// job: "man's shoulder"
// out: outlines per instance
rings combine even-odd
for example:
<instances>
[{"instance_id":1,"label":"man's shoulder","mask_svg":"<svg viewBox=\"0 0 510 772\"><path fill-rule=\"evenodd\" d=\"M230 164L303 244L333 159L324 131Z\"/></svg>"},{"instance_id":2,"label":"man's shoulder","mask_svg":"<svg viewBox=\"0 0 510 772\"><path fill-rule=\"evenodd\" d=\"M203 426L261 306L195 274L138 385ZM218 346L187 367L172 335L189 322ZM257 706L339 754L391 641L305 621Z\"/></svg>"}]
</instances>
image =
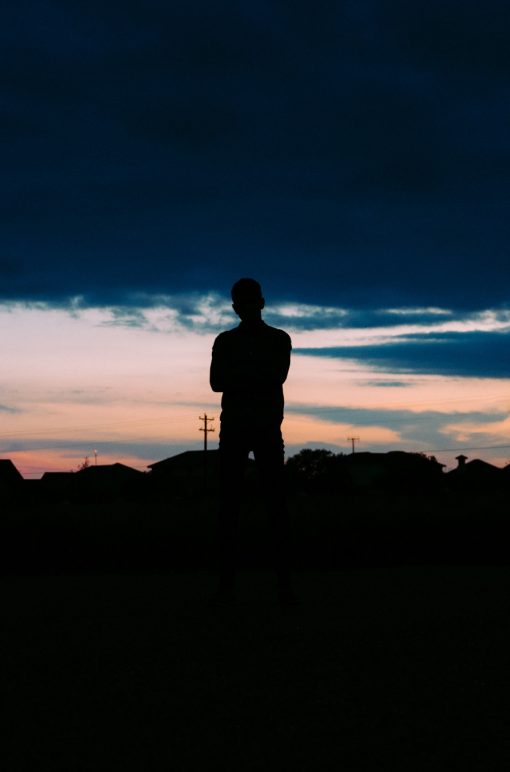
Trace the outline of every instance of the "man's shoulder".
<instances>
[{"instance_id":1,"label":"man's shoulder","mask_svg":"<svg viewBox=\"0 0 510 772\"><path fill-rule=\"evenodd\" d=\"M291 347L291 339L288 333L283 330L269 325L264 323L265 334L269 336L276 342L283 346Z\"/></svg>"},{"instance_id":2,"label":"man's shoulder","mask_svg":"<svg viewBox=\"0 0 510 772\"><path fill-rule=\"evenodd\" d=\"M214 343L214 345L221 345L228 342L230 340L235 337L238 332L238 327L223 331L216 336Z\"/></svg>"},{"instance_id":3,"label":"man's shoulder","mask_svg":"<svg viewBox=\"0 0 510 772\"><path fill-rule=\"evenodd\" d=\"M281 347L288 348L292 348L291 338L285 331L267 324L264 322L256 329L256 335L261 337L269 341L273 344ZM230 344L235 345L236 340L242 345L246 334L246 331L241 324L236 327L219 333L214 342L214 347L219 347Z\"/></svg>"}]
</instances>

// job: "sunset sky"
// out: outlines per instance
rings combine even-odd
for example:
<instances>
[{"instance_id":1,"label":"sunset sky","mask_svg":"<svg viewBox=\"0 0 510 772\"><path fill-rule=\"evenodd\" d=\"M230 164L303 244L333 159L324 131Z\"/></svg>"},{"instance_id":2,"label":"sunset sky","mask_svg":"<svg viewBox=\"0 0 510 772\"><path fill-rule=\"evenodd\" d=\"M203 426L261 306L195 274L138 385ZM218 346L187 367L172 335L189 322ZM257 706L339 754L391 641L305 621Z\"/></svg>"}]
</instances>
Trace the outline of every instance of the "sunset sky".
<instances>
[{"instance_id":1,"label":"sunset sky","mask_svg":"<svg viewBox=\"0 0 510 772\"><path fill-rule=\"evenodd\" d=\"M205 412L216 419L210 447L217 445L219 395L211 393L207 378L214 335L237 323L228 299L231 284L242 275L261 281L267 301L266 321L287 330L294 341L284 431L288 455L306 446L350 452L348 437L359 437L358 450L431 452L451 468L458 453L503 464L510 462L510 258L510 60L506 2L437 1L258 2L22 2L4 2L0 28L2 64L2 141L0 285L0 457L12 459L24 475L36 477L46 470L70 470L97 451L99 463L119 461L141 468L183 450L202 447L198 416Z\"/></svg>"}]
</instances>

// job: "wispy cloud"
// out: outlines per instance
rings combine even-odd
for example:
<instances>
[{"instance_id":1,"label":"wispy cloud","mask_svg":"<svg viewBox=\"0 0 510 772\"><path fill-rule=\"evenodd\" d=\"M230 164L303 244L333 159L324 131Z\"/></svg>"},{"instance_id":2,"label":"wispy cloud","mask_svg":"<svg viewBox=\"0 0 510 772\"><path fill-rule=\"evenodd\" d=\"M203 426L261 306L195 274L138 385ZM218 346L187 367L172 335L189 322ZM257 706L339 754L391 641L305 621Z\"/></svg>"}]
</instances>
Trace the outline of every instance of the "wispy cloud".
<instances>
[{"instance_id":1,"label":"wispy cloud","mask_svg":"<svg viewBox=\"0 0 510 772\"><path fill-rule=\"evenodd\" d=\"M14 441L10 441L2 446L2 454L19 454L28 452L32 453L40 451L61 451L70 462L74 459L81 459L85 456L92 457L97 450L98 463L112 463L112 459L136 458L150 462L164 458L189 449L189 444L181 442L159 442L141 439L136 441L113 441L107 442L101 441L93 442L70 440L42 439L37 437Z\"/></svg>"},{"instance_id":2,"label":"wispy cloud","mask_svg":"<svg viewBox=\"0 0 510 772\"><path fill-rule=\"evenodd\" d=\"M510 420L506 413L473 411L468 413L425 410L418 413L413 410L376 408L378 409L348 408L336 406L298 405L289 407L287 413L306 416L341 427L350 428L358 434L365 451L385 444L387 450L398 448L414 451L431 451L440 452L461 444L478 445L488 445L505 441L510 442ZM386 431L386 435L382 434L381 430Z\"/></svg>"},{"instance_id":3,"label":"wispy cloud","mask_svg":"<svg viewBox=\"0 0 510 772\"><path fill-rule=\"evenodd\" d=\"M473 415L464 417L464 420L459 421L456 417L446 424L444 428L444 432L455 438L456 442L469 443L473 443L480 446L497 444L507 442L510 446L510 417L507 413L506 415L486 416L485 417Z\"/></svg>"},{"instance_id":4,"label":"wispy cloud","mask_svg":"<svg viewBox=\"0 0 510 772\"><path fill-rule=\"evenodd\" d=\"M412 385L409 382L403 381L392 380L388 378L387 380L366 380L366 387L385 388L408 388Z\"/></svg>"},{"instance_id":5,"label":"wispy cloud","mask_svg":"<svg viewBox=\"0 0 510 772\"><path fill-rule=\"evenodd\" d=\"M454 314L452 310L434 307L404 307L400 308L390 308L382 310L378 313L401 317L403 316L408 317L418 316L419 317L448 317Z\"/></svg>"},{"instance_id":6,"label":"wispy cloud","mask_svg":"<svg viewBox=\"0 0 510 772\"><path fill-rule=\"evenodd\" d=\"M263 317L270 324L283 327L293 335L295 348L366 346L400 341L404 343L417 336L441 336L447 333L510 332L510 308L490 308L473 312L465 312L433 307L370 308L364 309L276 300L267 304ZM0 312L11 313L25 310L40 311L62 310L75 318L83 318L104 326L137 328L159 332L171 332L181 330L211 334L236 325L240 321L233 311L230 296L214 292L185 292L170 294L138 292L129 294L122 304L97 303L78 295L55 303L46 301L7 301L0 303Z\"/></svg>"},{"instance_id":7,"label":"wispy cloud","mask_svg":"<svg viewBox=\"0 0 510 772\"><path fill-rule=\"evenodd\" d=\"M2 412L12 414L16 414L21 412L22 411L18 408L6 405L0 404L0 412Z\"/></svg>"},{"instance_id":8,"label":"wispy cloud","mask_svg":"<svg viewBox=\"0 0 510 772\"><path fill-rule=\"evenodd\" d=\"M288 303L270 305L265 313L265 318L268 323L278 327L283 327L291 331L302 330L321 330L333 327L343 327L349 319L351 313L348 309L329 306L314 305L303 303Z\"/></svg>"}]
</instances>

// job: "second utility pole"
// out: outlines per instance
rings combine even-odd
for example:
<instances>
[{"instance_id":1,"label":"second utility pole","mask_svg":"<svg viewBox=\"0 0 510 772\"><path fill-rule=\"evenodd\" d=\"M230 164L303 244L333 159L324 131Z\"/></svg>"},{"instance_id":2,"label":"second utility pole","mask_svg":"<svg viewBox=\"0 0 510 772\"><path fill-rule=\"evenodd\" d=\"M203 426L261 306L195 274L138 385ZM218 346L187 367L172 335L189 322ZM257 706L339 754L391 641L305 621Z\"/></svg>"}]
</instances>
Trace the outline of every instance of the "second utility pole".
<instances>
[{"instance_id":1,"label":"second utility pole","mask_svg":"<svg viewBox=\"0 0 510 772\"><path fill-rule=\"evenodd\" d=\"M355 443L359 441L360 438L358 437L348 437L347 440L352 442L352 452L354 455L355 451Z\"/></svg>"}]
</instances>

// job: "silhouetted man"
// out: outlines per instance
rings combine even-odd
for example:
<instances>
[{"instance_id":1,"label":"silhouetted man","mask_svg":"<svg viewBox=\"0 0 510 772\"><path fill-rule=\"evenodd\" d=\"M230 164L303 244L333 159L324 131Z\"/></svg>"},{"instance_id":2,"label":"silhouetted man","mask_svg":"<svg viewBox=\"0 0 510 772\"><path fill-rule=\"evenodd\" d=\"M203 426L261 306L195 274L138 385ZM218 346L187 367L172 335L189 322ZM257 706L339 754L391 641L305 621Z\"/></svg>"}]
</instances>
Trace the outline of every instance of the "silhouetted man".
<instances>
[{"instance_id":1,"label":"silhouetted man","mask_svg":"<svg viewBox=\"0 0 510 772\"><path fill-rule=\"evenodd\" d=\"M231 292L234 310L241 320L238 327L220 334L214 342L210 374L210 381L213 391L223 393L219 450L222 488L222 502L220 514L220 594L227 598L234 594L238 522L240 506L244 497L242 482L248 455L253 451L273 525L273 553L280 595L290 596L288 545L288 518L284 489L284 445L281 431L284 409L283 384L286 379L290 364L291 340L287 333L266 324L260 315L265 304L260 284L253 279L243 278L234 284Z\"/></svg>"}]
</instances>

